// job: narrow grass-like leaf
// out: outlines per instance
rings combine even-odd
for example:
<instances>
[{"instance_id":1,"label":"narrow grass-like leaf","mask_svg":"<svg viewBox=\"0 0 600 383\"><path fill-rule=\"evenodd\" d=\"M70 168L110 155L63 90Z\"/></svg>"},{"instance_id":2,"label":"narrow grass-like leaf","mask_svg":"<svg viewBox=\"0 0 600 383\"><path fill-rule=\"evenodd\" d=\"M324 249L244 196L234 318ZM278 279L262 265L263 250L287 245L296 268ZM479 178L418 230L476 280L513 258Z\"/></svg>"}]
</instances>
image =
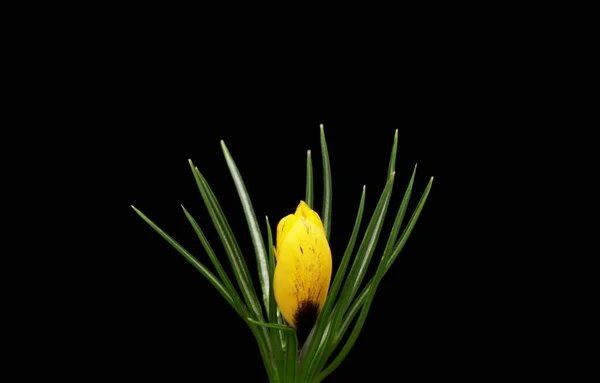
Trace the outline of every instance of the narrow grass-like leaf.
<instances>
[{"instance_id":1,"label":"narrow grass-like leaf","mask_svg":"<svg viewBox=\"0 0 600 383\"><path fill-rule=\"evenodd\" d=\"M427 199L431 189L433 180L435 178L431 177L420 200L419 201L411 217L398 242L395 247L392 255L388 261L386 267L385 272L387 272L401 251L409 237L419 217Z\"/></svg>"},{"instance_id":2,"label":"narrow grass-like leaf","mask_svg":"<svg viewBox=\"0 0 600 383\"><path fill-rule=\"evenodd\" d=\"M397 150L398 136L398 129L396 129L394 136L393 146L389 164L388 169L387 177L388 177L393 173L395 172L395 167Z\"/></svg>"},{"instance_id":3,"label":"narrow grass-like leaf","mask_svg":"<svg viewBox=\"0 0 600 383\"><path fill-rule=\"evenodd\" d=\"M383 253L384 257L388 257L389 259L389 254L395 246L400 227L401 227L410 198L416 172L417 166L416 163L408 186L406 190L402 200L398 211L385 248Z\"/></svg>"},{"instance_id":4,"label":"narrow grass-like leaf","mask_svg":"<svg viewBox=\"0 0 600 383\"><path fill-rule=\"evenodd\" d=\"M305 201L310 208L314 210L314 206L313 197L314 197L313 190L313 173L312 164L311 151L309 150L307 151L306 172L306 188Z\"/></svg>"},{"instance_id":5,"label":"narrow grass-like leaf","mask_svg":"<svg viewBox=\"0 0 600 383\"><path fill-rule=\"evenodd\" d=\"M403 248L418 219L426 201L432 185L433 177L432 177L429 182L406 228L399 241L397 246L395 246L387 261L381 279L388 271L392 264L398 256ZM364 302L376 277L373 277L365 287L357 299L354 301L337 330L334 341L333 348L335 348L345 332L349 324Z\"/></svg>"},{"instance_id":6,"label":"narrow grass-like leaf","mask_svg":"<svg viewBox=\"0 0 600 383\"><path fill-rule=\"evenodd\" d=\"M341 363L349 353L360 333L364 324L373 300L376 291L385 271L385 258L382 258L374 278L373 284L370 289L370 290L366 296L365 301L362 306L362 310L348 339L341 350L328 367L319 374L316 380L319 382L333 372Z\"/></svg>"},{"instance_id":7,"label":"narrow grass-like leaf","mask_svg":"<svg viewBox=\"0 0 600 383\"><path fill-rule=\"evenodd\" d=\"M320 141L323 165L323 201L321 217L328 241L330 237L331 225L332 201L332 181L329 157L323 123L320 126Z\"/></svg>"},{"instance_id":8,"label":"narrow grass-like leaf","mask_svg":"<svg viewBox=\"0 0 600 383\"><path fill-rule=\"evenodd\" d=\"M211 283L234 309L239 314L239 310L230 294L227 290L214 274L213 274L200 262L182 246L148 218L140 211L132 205L131 206L138 215L145 221L164 239L187 260Z\"/></svg>"},{"instance_id":9,"label":"narrow grass-like leaf","mask_svg":"<svg viewBox=\"0 0 600 383\"><path fill-rule=\"evenodd\" d=\"M354 262L335 308L335 315L333 332L337 331L349 306L358 290L367 270L371 257L376 246L378 238L382 228L391 195L395 173L392 173L383 191L364 236ZM325 355L329 355L334 351L332 338L330 337Z\"/></svg>"},{"instance_id":10,"label":"narrow grass-like leaf","mask_svg":"<svg viewBox=\"0 0 600 383\"><path fill-rule=\"evenodd\" d=\"M325 315L330 312L337 297L340 287L345 276L348 265L355 246L358 233L363 216L366 192L366 185L363 185L359 207L357 215L350 239L347 246L338 270L335 275L333 283L327 297L327 301L324 309Z\"/></svg>"},{"instance_id":11,"label":"narrow grass-like leaf","mask_svg":"<svg viewBox=\"0 0 600 383\"><path fill-rule=\"evenodd\" d=\"M280 376L280 380L284 382L285 366L285 361L283 358L283 352L281 338L285 335L278 330L272 329L270 335L273 352L273 358ZM267 235L267 241L269 252L269 277L271 281L273 281L275 265L275 260L273 244L272 233L268 217L266 217ZM277 307L274 295L274 290L271 289L269 301L268 319L269 323L277 323Z\"/></svg>"},{"instance_id":12,"label":"narrow grass-like leaf","mask_svg":"<svg viewBox=\"0 0 600 383\"><path fill-rule=\"evenodd\" d=\"M264 322L255 321L248 315L248 311L246 310L242 313L246 315L244 317L258 344L262 359L270 382L279 382L279 372L277 368L278 366L274 363L268 350L268 346L261 337L261 333L268 330L263 326Z\"/></svg>"},{"instance_id":13,"label":"narrow grass-like leaf","mask_svg":"<svg viewBox=\"0 0 600 383\"><path fill-rule=\"evenodd\" d=\"M322 370L325 364L338 345L353 319L360 309L361 309L370 290L372 280L367 285L353 303L341 322L335 330L330 333L323 343L325 344L323 355L319 358L315 358L316 362L314 366L311 366L311 372L315 373Z\"/></svg>"},{"instance_id":14,"label":"narrow grass-like leaf","mask_svg":"<svg viewBox=\"0 0 600 383\"><path fill-rule=\"evenodd\" d=\"M296 335L296 334L295 330L291 327L287 325L283 325L274 323L269 323L258 321L255 320L250 317L248 317L245 319L254 324L265 327L279 330L288 331Z\"/></svg>"},{"instance_id":15,"label":"narrow grass-like leaf","mask_svg":"<svg viewBox=\"0 0 600 383\"><path fill-rule=\"evenodd\" d=\"M275 259L273 243L270 225L267 217L267 226L268 228L270 241L269 242L270 256L272 267L272 271L274 276L275 267L275 263L276 265ZM276 323L283 325L284 323L281 313L276 303L274 296L274 289L272 289L272 304L275 305L276 317ZM279 332L279 335L281 350L284 351L286 350L286 339L285 334ZM274 322L271 319L270 322ZM273 277L270 279L273 280Z\"/></svg>"},{"instance_id":16,"label":"narrow grass-like leaf","mask_svg":"<svg viewBox=\"0 0 600 383\"><path fill-rule=\"evenodd\" d=\"M193 164L191 160L188 160L201 194L214 225L218 233L234 271L235 276L245 301L248 306L251 313L255 316L257 320L264 321L264 319L260 305L245 262L236 240L220 206L210 187L198 169ZM269 357L272 352L271 343L266 329L261 327L260 336L260 341L267 345Z\"/></svg>"},{"instance_id":17,"label":"narrow grass-like leaf","mask_svg":"<svg viewBox=\"0 0 600 383\"><path fill-rule=\"evenodd\" d=\"M202 275L206 277L209 281L234 309L240 315L245 318L247 315L247 307L241 303L237 304L235 300L229 294L227 290L215 276L201 263L184 248L149 219L140 211L132 205L135 212L143 219L162 237L199 271ZM270 344L266 343L264 334L257 329L251 326L251 330L257 341L267 373L270 378L275 374L274 368L270 363L270 352L269 350Z\"/></svg>"},{"instance_id":18,"label":"narrow grass-like leaf","mask_svg":"<svg viewBox=\"0 0 600 383\"><path fill-rule=\"evenodd\" d=\"M327 339L323 337L326 325L330 322L331 313L333 308L341 285L346 274L347 267L353 252L357 236L362 220L364 209L366 190L366 186L363 186L359 207L353 230L349 241L335 276L327 297L325 304L317 321L314 336L314 341L309 344L302 362L301 368L303 373L307 373L308 369L312 368L313 357L319 348L327 344Z\"/></svg>"},{"instance_id":19,"label":"narrow grass-like leaf","mask_svg":"<svg viewBox=\"0 0 600 383\"><path fill-rule=\"evenodd\" d=\"M273 245L272 232L269 221L268 217L266 216L267 235L268 237L267 241L269 252L269 262L268 266L269 278L272 281L274 277L275 261L274 250ZM268 314L267 316L269 323L274 323L276 320L276 315L277 307L276 302L274 298L274 292L271 288L270 292Z\"/></svg>"},{"instance_id":20,"label":"narrow grass-like leaf","mask_svg":"<svg viewBox=\"0 0 600 383\"><path fill-rule=\"evenodd\" d=\"M282 335L284 334L280 334L281 336L281 346L284 353L287 348L287 344L285 336ZM284 322L280 311L278 307L277 310L277 323L280 324L284 324Z\"/></svg>"},{"instance_id":21,"label":"narrow grass-like leaf","mask_svg":"<svg viewBox=\"0 0 600 383\"><path fill-rule=\"evenodd\" d=\"M392 191L395 173L392 173L383 191L366 231L351 269L346 280L336 307L338 317L337 322L338 324L359 288L366 272L372 255L375 249L384 221Z\"/></svg>"},{"instance_id":22,"label":"narrow grass-like leaf","mask_svg":"<svg viewBox=\"0 0 600 383\"><path fill-rule=\"evenodd\" d=\"M332 349L335 349L341 340L355 316L357 314L364 303L370 291L372 283L372 279L355 300L346 314L339 327L336 334L334 334L334 339Z\"/></svg>"},{"instance_id":23,"label":"narrow grass-like leaf","mask_svg":"<svg viewBox=\"0 0 600 383\"><path fill-rule=\"evenodd\" d=\"M245 301L248 306L251 313L259 320L264 320L260 306L243 256L235 238L220 206L208 184L198 169L193 164L191 160L189 160L190 165L205 204L227 254L231 264L237 281Z\"/></svg>"},{"instance_id":24,"label":"narrow grass-like leaf","mask_svg":"<svg viewBox=\"0 0 600 383\"><path fill-rule=\"evenodd\" d=\"M288 346L286 354L287 358L286 363L286 378L285 383L294 383L297 381L298 373L297 365L298 361L298 342L295 330L292 334L288 332L286 338L286 343L290 346Z\"/></svg>"},{"instance_id":25,"label":"narrow grass-like leaf","mask_svg":"<svg viewBox=\"0 0 600 383\"><path fill-rule=\"evenodd\" d=\"M280 330L285 332L288 339L295 347L288 352L286 356L285 367L285 379L281 380L284 382L295 382L296 372L296 367L297 351L296 353L297 345L297 336L296 332L292 327L285 325L270 323L268 323L257 321L247 316L246 320L254 324L265 327L273 329Z\"/></svg>"},{"instance_id":26,"label":"narrow grass-like leaf","mask_svg":"<svg viewBox=\"0 0 600 383\"><path fill-rule=\"evenodd\" d=\"M269 277L267 252L264 244L263 239L250 198L240 173L223 140L221 140L221 146L229 169L241 202L248 225L254 247L255 252L260 283L262 290L265 310L268 312L269 308L269 301L271 285L271 281Z\"/></svg>"},{"instance_id":27,"label":"narrow grass-like leaf","mask_svg":"<svg viewBox=\"0 0 600 383\"><path fill-rule=\"evenodd\" d=\"M185 208L182 204L181 206L188 220L192 226L203 246L218 274L223 284L230 294L232 298L236 303L238 305L243 304L238 294L218 259L204 234L194 218L191 215Z\"/></svg>"},{"instance_id":28,"label":"narrow grass-like leaf","mask_svg":"<svg viewBox=\"0 0 600 383\"><path fill-rule=\"evenodd\" d=\"M329 321L325 327L324 331L321 338L322 340L316 349L315 356L308 368L306 375L308 377L307 381L313 381L314 377L328 358L324 357L328 349L326 344L330 341L333 331L333 321Z\"/></svg>"}]
</instances>

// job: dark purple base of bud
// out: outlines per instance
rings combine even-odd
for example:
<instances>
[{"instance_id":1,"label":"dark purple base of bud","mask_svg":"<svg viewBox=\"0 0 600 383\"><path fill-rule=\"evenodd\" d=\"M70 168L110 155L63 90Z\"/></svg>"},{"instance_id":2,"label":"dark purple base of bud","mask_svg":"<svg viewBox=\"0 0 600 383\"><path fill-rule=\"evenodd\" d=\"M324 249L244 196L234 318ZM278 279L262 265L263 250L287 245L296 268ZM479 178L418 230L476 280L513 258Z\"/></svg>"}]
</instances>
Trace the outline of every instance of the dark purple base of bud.
<instances>
[{"instance_id":1,"label":"dark purple base of bud","mask_svg":"<svg viewBox=\"0 0 600 383\"><path fill-rule=\"evenodd\" d=\"M299 350L303 346L314 325L315 324L319 314L319 309L317 304L313 302L305 301L299 305L298 311L294 314L294 319L298 340L298 344Z\"/></svg>"}]
</instances>

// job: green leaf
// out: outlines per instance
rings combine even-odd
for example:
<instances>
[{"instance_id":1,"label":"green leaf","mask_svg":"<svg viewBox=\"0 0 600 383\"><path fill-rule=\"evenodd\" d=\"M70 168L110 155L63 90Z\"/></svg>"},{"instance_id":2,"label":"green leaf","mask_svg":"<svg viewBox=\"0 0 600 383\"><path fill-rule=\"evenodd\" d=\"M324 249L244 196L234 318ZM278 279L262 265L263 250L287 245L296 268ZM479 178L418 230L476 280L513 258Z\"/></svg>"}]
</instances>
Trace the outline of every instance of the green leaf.
<instances>
[{"instance_id":1,"label":"green leaf","mask_svg":"<svg viewBox=\"0 0 600 383\"><path fill-rule=\"evenodd\" d=\"M416 163L408 186L406 190L398 211L391 231L383 253L384 257L388 257L393 248L396 244L396 240L402 223L404 218L405 214L410 198L416 172L417 166Z\"/></svg>"},{"instance_id":2,"label":"green leaf","mask_svg":"<svg viewBox=\"0 0 600 383\"><path fill-rule=\"evenodd\" d=\"M268 323L254 320L253 318L249 317L245 319L253 324L254 324L265 327L285 331L289 331L296 335L296 334L295 330L291 327L287 325L283 325L272 323Z\"/></svg>"},{"instance_id":3,"label":"green leaf","mask_svg":"<svg viewBox=\"0 0 600 383\"><path fill-rule=\"evenodd\" d=\"M257 297L244 259L235 238L220 206L210 187L198 169L193 164L191 160L188 160L201 194L214 225L218 233L234 271L235 276L245 301L249 308L250 312L254 315L257 320L264 321L259 301ZM261 341L266 343L269 355L272 352L271 345L267 330L263 327L261 330Z\"/></svg>"},{"instance_id":4,"label":"green leaf","mask_svg":"<svg viewBox=\"0 0 600 383\"><path fill-rule=\"evenodd\" d=\"M334 334L334 340L333 344L332 349L336 350L335 349L341 340L355 316L364 303L370 291L372 283L372 280L370 280L361 293L355 300L346 314L339 327L336 334Z\"/></svg>"},{"instance_id":5,"label":"green leaf","mask_svg":"<svg viewBox=\"0 0 600 383\"><path fill-rule=\"evenodd\" d=\"M319 361L319 359L314 357L321 347L325 347L328 341L328 337L323 336L326 326L330 324L331 312L336 300L339 289L346 274L347 267L353 252L357 236L362 220L364 209L366 190L366 186L363 186L359 207L352 233L344 254L334 278L333 283L329 291L325 304L317 321L313 340L308 346L301 367L303 373L307 373L311 376L310 372L315 369L316 363L313 364L313 360Z\"/></svg>"},{"instance_id":6,"label":"green leaf","mask_svg":"<svg viewBox=\"0 0 600 383\"><path fill-rule=\"evenodd\" d=\"M283 346L281 339L284 335L278 330L272 329L270 333L271 342L273 350L273 358L278 370L280 374L285 374L285 361L283 358ZM272 282L273 280L275 265L275 259L273 247L272 233L268 217L265 217L266 221L268 241L269 257L269 277ZM277 307L274 295L274 290L271 289L269 301L268 319L270 323L277 323ZM280 380L284 382L284 376L280 376Z\"/></svg>"},{"instance_id":7,"label":"green leaf","mask_svg":"<svg viewBox=\"0 0 600 383\"><path fill-rule=\"evenodd\" d=\"M298 369L297 371L298 352L297 354L298 347L298 343L297 336L295 331L291 332L288 332L286 338L286 342L289 346L286 352L287 359L286 364L286 378L285 383L294 383L297 381Z\"/></svg>"},{"instance_id":8,"label":"green leaf","mask_svg":"<svg viewBox=\"0 0 600 383\"><path fill-rule=\"evenodd\" d=\"M209 281L234 309L237 313L243 317L247 317L247 309L245 305L239 301L239 306L229 294L227 290L215 276L201 263L184 248L149 219L140 211L132 205L135 212L143 219L174 248L190 262L200 273L206 277ZM266 343L264 334L263 334L255 328L251 326L250 328L257 341L261 355L265 364L265 368L270 379L276 372L270 363L269 344Z\"/></svg>"},{"instance_id":9,"label":"green leaf","mask_svg":"<svg viewBox=\"0 0 600 383\"><path fill-rule=\"evenodd\" d=\"M140 211L132 205L131 206L138 215L145 221L164 239L187 260L211 283L234 309L235 311L239 313L239 307L237 307L231 295L214 274L212 274L209 270L181 245L155 224Z\"/></svg>"},{"instance_id":10,"label":"green leaf","mask_svg":"<svg viewBox=\"0 0 600 383\"><path fill-rule=\"evenodd\" d=\"M269 277L267 253L252 204L241 175L223 140L221 140L221 146L229 169L241 202L248 225L255 251L259 278L263 294L263 298L265 310L269 311L269 302L271 281Z\"/></svg>"},{"instance_id":11,"label":"green leaf","mask_svg":"<svg viewBox=\"0 0 600 383\"><path fill-rule=\"evenodd\" d=\"M192 226L203 246L211 261L222 281L225 287L230 294L236 305L243 305L242 301L218 259L204 234L194 218L191 215L185 208L182 204L181 206L188 220Z\"/></svg>"},{"instance_id":12,"label":"green leaf","mask_svg":"<svg viewBox=\"0 0 600 383\"><path fill-rule=\"evenodd\" d=\"M307 151L306 170L306 197L305 197L307 205L312 209L314 209L313 194L313 171L312 166L311 151L309 150Z\"/></svg>"},{"instance_id":13,"label":"green leaf","mask_svg":"<svg viewBox=\"0 0 600 383\"><path fill-rule=\"evenodd\" d=\"M396 129L394 136L393 146L390 161L389 163L387 177L391 176L392 173L395 173L395 167L397 150L398 136L398 129Z\"/></svg>"},{"instance_id":14,"label":"green leaf","mask_svg":"<svg viewBox=\"0 0 600 383\"><path fill-rule=\"evenodd\" d=\"M287 342L285 336L282 335L284 334L280 334L281 342L281 346L284 351L287 349ZM284 324L284 322L280 311L278 307L277 310L277 323L280 324Z\"/></svg>"},{"instance_id":15,"label":"green leaf","mask_svg":"<svg viewBox=\"0 0 600 383\"><path fill-rule=\"evenodd\" d=\"M389 257L385 258L387 261L381 278L387 273L392 264L399 255L418 219L426 201L432 185L433 177L432 177L429 182L401 238ZM335 349L345 332L349 324L364 302L376 277L373 277L365 287L359 296L352 305L338 329L334 341L332 348Z\"/></svg>"},{"instance_id":16,"label":"green leaf","mask_svg":"<svg viewBox=\"0 0 600 383\"><path fill-rule=\"evenodd\" d=\"M297 346L297 336L296 332L292 327L285 325L256 321L249 317L247 317L246 320L253 324L286 332L287 341L293 346L289 348L286 356L285 367L285 378L282 382L295 382L296 380Z\"/></svg>"},{"instance_id":17,"label":"green leaf","mask_svg":"<svg viewBox=\"0 0 600 383\"><path fill-rule=\"evenodd\" d=\"M335 308L335 312L334 327L331 331L337 331L347 310L360 286L368 267L371 257L376 246L383 223L391 195L395 173L392 173L380 198L359 248L358 252ZM330 340L326 346L325 358L328 358L334 350L333 344L334 342Z\"/></svg>"},{"instance_id":18,"label":"green leaf","mask_svg":"<svg viewBox=\"0 0 600 383\"><path fill-rule=\"evenodd\" d=\"M279 372L275 363L273 363L271 356L268 350L268 345L262 337L261 334L268 331L262 324L265 322L260 322L255 320L250 317L248 311L244 310L242 314L254 336L257 341L263 362L270 382L275 382L279 381Z\"/></svg>"},{"instance_id":19,"label":"green leaf","mask_svg":"<svg viewBox=\"0 0 600 383\"><path fill-rule=\"evenodd\" d=\"M329 366L318 375L317 381L321 381L337 368L346 357L353 346L361 331L367 316L376 291L385 271L384 260L386 258L382 258L378 268L372 285L369 292L366 296L361 312L354 328L339 354L334 359Z\"/></svg>"},{"instance_id":20,"label":"green leaf","mask_svg":"<svg viewBox=\"0 0 600 383\"><path fill-rule=\"evenodd\" d=\"M435 178L431 177L422 196L418 203L416 208L412 215L397 244L392 255L387 262L385 272L387 272L397 257L400 253L409 237L419 217L427 199L431 189L433 180Z\"/></svg>"},{"instance_id":21,"label":"green leaf","mask_svg":"<svg viewBox=\"0 0 600 383\"><path fill-rule=\"evenodd\" d=\"M332 339L334 322L331 320L329 320L326 325L321 336L321 340L318 345L318 346L314 348L316 350L314 358L308 367L308 372L305 374L310 378L307 380L313 380L317 372L319 372L323 365L328 359L325 355L327 354L328 348L327 346L331 339Z\"/></svg>"},{"instance_id":22,"label":"green leaf","mask_svg":"<svg viewBox=\"0 0 600 383\"><path fill-rule=\"evenodd\" d=\"M252 314L259 320L263 320L261 309L243 256L235 238L220 206L210 187L198 169L193 164L191 160L188 160L201 194L211 218L224 247L234 271L235 276L243 296Z\"/></svg>"},{"instance_id":23,"label":"green leaf","mask_svg":"<svg viewBox=\"0 0 600 383\"><path fill-rule=\"evenodd\" d=\"M269 220L267 215L266 217L267 235L268 239L267 240L269 252L269 266L268 270L269 274L269 280L273 281L274 276L275 264L275 257L273 247L272 231L270 225ZM267 318L270 323L274 323L276 320L276 313L277 307L276 302L274 298L274 292L271 288L270 292L268 312Z\"/></svg>"},{"instance_id":24,"label":"green leaf","mask_svg":"<svg viewBox=\"0 0 600 383\"><path fill-rule=\"evenodd\" d=\"M330 236L331 226L332 200L332 181L329 157L323 124L320 124L320 140L323 165L323 203L321 216L327 239L329 240Z\"/></svg>"},{"instance_id":25,"label":"green leaf","mask_svg":"<svg viewBox=\"0 0 600 383\"><path fill-rule=\"evenodd\" d=\"M366 231L353 264L343 288L338 302L336 308L338 317L337 322L339 322L350 304L360 286L368 267L372 255L375 249L384 221L392 191L395 173L392 173L383 191Z\"/></svg>"},{"instance_id":26,"label":"green leaf","mask_svg":"<svg viewBox=\"0 0 600 383\"><path fill-rule=\"evenodd\" d=\"M366 185L363 185L359 207L352 233L341 262L337 272L336 273L333 284L327 297L327 301L323 310L327 313L331 310L335 301L344 277L345 277L347 268L354 249L358 233L363 216L366 193Z\"/></svg>"}]
</instances>

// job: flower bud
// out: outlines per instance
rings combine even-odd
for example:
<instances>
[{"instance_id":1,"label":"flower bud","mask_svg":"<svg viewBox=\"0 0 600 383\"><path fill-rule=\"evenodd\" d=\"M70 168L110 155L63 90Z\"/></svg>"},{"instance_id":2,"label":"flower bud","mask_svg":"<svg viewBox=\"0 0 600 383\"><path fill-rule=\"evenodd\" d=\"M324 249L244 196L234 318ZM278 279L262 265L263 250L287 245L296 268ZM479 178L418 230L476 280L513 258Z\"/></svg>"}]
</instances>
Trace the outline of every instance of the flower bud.
<instances>
[{"instance_id":1,"label":"flower bud","mask_svg":"<svg viewBox=\"0 0 600 383\"><path fill-rule=\"evenodd\" d=\"M273 282L275 299L282 314L287 323L296 329L301 344L312 328L324 304L328 291L331 277L332 265L331 253L322 222L318 214L309 207L305 202L301 201L297 208L295 213L285 217L278 223L275 254L277 260Z\"/></svg>"}]
</instances>

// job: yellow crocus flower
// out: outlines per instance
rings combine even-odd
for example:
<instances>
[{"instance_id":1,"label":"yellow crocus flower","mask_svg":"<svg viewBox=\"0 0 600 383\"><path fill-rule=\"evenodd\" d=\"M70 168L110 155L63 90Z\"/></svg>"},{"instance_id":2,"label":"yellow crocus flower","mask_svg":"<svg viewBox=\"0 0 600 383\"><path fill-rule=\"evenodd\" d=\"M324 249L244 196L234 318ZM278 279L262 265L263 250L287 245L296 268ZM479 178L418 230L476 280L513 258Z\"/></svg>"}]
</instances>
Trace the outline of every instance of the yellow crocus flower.
<instances>
[{"instance_id":1,"label":"yellow crocus flower","mask_svg":"<svg viewBox=\"0 0 600 383\"><path fill-rule=\"evenodd\" d=\"M315 323L327 297L332 271L332 262L331 253L322 222L318 214L309 207L305 202L301 201L298 206L295 213L284 217L278 224L275 250L276 262L273 285L275 298L279 308L284 318L289 325L295 328L301 345Z\"/></svg>"}]
</instances>

